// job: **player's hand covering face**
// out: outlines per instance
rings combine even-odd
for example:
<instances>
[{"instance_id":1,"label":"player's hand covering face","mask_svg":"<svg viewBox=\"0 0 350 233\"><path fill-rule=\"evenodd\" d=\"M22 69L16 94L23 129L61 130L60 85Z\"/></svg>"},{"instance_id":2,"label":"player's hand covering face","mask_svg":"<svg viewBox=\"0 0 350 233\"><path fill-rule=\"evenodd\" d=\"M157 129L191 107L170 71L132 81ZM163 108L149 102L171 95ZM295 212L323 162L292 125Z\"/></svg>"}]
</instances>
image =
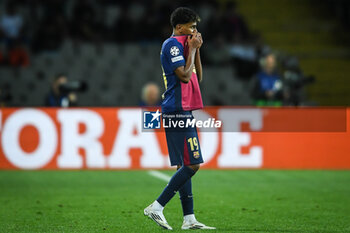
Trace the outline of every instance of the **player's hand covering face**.
<instances>
[{"instance_id":1,"label":"player's hand covering face","mask_svg":"<svg viewBox=\"0 0 350 233\"><path fill-rule=\"evenodd\" d=\"M196 32L192 34L192 37L196 37L200 42L200 44L199 48L202 46L203 42L202 36L200 32L196 31Z\"/></svg>"},{"instance_id":2,"label":"player's hand covering face","mask_svg":"<svg viewBox=\"0 0 350 233\"><path fill-rule=\"evenodd\" d=\"M188 36L188 40L187 40L189 47L198 49L199 48L200 48L203 42L202 37L201 39L201 34L198 32L197 32L192 35L193 36Z\"/></svg>"}]
</instances>

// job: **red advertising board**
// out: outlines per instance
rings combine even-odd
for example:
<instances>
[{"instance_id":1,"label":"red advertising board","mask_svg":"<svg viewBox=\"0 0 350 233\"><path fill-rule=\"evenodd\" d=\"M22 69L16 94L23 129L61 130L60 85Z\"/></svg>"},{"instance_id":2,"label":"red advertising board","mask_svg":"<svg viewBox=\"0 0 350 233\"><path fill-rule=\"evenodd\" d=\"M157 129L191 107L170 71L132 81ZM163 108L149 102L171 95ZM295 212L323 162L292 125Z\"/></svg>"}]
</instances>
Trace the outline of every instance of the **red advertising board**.
<instances>
[{"instance_id":1,"label":"red advertising board","mask_svg":"<svg viewBox=\"0 0 350 233\"><path fill-rule=\"evenodd\" d=\"M128 169L169 168L169 162L165 135L163 130L142 130L145 126L143 121L144 109L136 108L74 108L70 109L54 108L2 108L0 112L0 169ZM342 108L254 108L213 107L193 112L196 118L205 120L212 119L220 120L222 124L220 128L208 129L200 129L199 138L203 156L205 161L202 168L225 169L247 168L257 169L350 169L350 122L349 115L350 109Z\"/></svg>"}]
</instances>

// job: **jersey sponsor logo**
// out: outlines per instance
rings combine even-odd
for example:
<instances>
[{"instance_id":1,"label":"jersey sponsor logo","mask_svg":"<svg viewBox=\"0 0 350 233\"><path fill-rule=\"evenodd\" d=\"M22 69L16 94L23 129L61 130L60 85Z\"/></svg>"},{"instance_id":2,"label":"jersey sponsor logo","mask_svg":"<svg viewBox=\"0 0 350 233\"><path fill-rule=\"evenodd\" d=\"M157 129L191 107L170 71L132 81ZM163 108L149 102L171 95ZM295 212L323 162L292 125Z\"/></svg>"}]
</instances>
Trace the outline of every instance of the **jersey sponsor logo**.
<instances>
[{"instance_id":1,"label":"jersey sponsor logo","mask_svg":"<svg viewBox=\"0 0 350 233\"><path fill-rule=\"evenodd\" d=\"M184 60L183 56L179 56L171 58L171 61L174 63L178 61Z\"/></svg>"},{"instance_id":2,"label":"jersey sponsor logo","mask_svg":"<svg viewBox=\"0 0 350 233\"><path fill-rule=\"evenodd\" d=\"M170 53L172 56L176 56L179 55L180 51L178 47L177 46L173 46L172 48L171 46Z\"/></svg>"}]
</instances>

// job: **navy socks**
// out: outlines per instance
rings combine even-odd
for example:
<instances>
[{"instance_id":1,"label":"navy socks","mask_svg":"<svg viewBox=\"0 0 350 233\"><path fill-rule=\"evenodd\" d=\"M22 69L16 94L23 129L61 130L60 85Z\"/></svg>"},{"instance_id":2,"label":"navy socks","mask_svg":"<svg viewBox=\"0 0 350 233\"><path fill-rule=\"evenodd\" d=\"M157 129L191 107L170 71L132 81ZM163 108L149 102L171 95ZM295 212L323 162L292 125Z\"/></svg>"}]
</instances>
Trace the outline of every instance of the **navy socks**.
<instances>
[{"instance_id":1,"label":"navy socks","mask_svg":"<svg viewBox=\"0 0 350 233\"><path fill-rule=\"evenodd\" d=\"M192 186L191 179L190 179L180 188L179 192L184 216L191 214L194 214L193 207L193 201L192 190Z\"/></svg>"},{"instance_id":2,"label":"navy socks","mask_svg":"<svg viewBox=\"0 0 350 233\"><path fill-rule=\"evenodd\" d=\"M182 166L173 176L166 187L158 198L157 201L164 207L171 199L176 193L178 191L185 185L188 180L189 182L191 178L195 173L195 171L190 168L186 166Z\"/></svg>"}]
</instances>

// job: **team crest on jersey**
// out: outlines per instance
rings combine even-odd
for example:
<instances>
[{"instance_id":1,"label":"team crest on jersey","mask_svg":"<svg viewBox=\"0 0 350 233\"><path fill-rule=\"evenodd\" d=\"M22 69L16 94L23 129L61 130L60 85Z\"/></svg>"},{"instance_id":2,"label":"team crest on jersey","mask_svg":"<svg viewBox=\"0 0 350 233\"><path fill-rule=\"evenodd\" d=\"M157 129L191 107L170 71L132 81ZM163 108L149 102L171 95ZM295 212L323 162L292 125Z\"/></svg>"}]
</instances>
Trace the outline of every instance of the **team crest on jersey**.
<instances>
[{"instance_id":1,"label":"team crest on jersey","mask_svg":"<svg viewBox=\"0 0 350 233\"><path fill-rule=\"evenodd\" d=\"M193 153L193 157L196 159L200 158L199 157L199 151L194 151Z\"/></svg>"},{"instance_id":2,"label":"team crest on jersey","mask_svg":"<svg viewBox=\"0 0 350 233\"><path fill-rule=\"evenodd\" d=\"M178 47L177 46L173 46L172 48L171 46L170 53L172 56L176 56L179 55L180 51Z\"/></svg>"}]
</instances>

